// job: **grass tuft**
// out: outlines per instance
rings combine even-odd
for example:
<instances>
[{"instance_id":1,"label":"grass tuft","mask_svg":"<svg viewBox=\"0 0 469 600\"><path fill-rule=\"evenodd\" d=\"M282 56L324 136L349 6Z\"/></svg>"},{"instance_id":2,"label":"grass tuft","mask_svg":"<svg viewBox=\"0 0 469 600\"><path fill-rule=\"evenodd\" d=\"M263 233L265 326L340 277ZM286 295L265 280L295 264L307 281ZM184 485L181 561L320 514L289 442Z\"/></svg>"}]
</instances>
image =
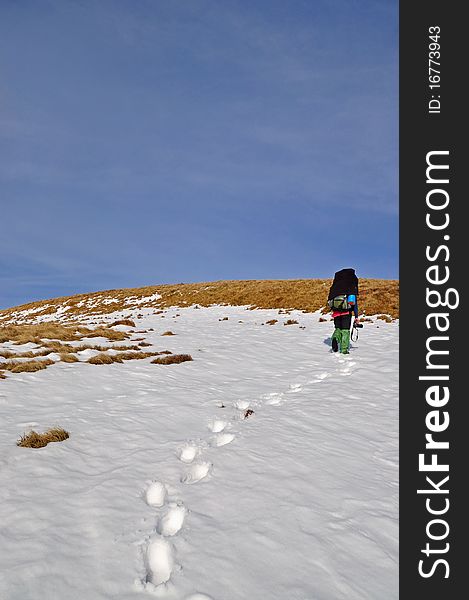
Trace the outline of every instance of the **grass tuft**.
<instances>
[{"instance_id":1,"label":"grass tuft","mask_svg":"<svg viewBox=\"0 0 469 600\"><path fill-rule=\"evenodd\" d=\"M158 353L152 352L147 352L137 351L135 352L121 352L117 354L110 354L103 352L92 357L87 361L88 363L98 365L118 363L122 363L124 361L140 359L143 359L154 356Z\"/></svg>"},{"instance_id":2,"label":"grass tuft","mask_svg":"<svg viewBox=\"0 0 469 600\"><path fill-rule=\"evenodd\" d=\"M43 360L39 360L17 361L8 361L2 364L2 369L8 370L12 373L30 372L34 372L45 369L50 365L54 364L54 361L48 359Z\"/></svg>"},{"instance_id":3,"label":"grass tuft","mask_svg":"<svg viewBox=\"0 0 469 600\"><path fill-rule=\"evenodd\" d=\"M100 365L117 363L121 363L123 362L119 355L112 355L104 353L100 353L90 358L85 362L95 365Z\"/></svg>"},{"instance_id":4,"label":"grass tuft","mask_svg":"<svg viewBox=\"0 0 469 600\"><path fill-rule=\"evenodd\" d=\"M118 355L122 360L137 360L144 359L149 357L156 356L157 352L148 352L139 351L135 352L123 352Z\"/></svg>"},{"instance_id":5,"label":"grass tuft","mask_svg":"<svg viewBox=\"0 0 469 600\"><path fill-rule=\"evenodd\" d=\"M166 331L160 335L165 336L170 336L177 335L171 331Z\"/></svg>"},{"instance_id":6,"label":"grass tuft","mask_svg":"<svg viewBox=\"0 0 469 600\"><path fill-rule=\"evenodd\" d=\"M133 327L136 327L136 325L134 321L130 319L120 319L122 320L117 320L115 321L111 324L108 326L111 327L121 325Z\"/></svg>"},{"instance_id":7,"label":"grass tuft","mask_svg":"<svg viewBox=\"0 0 469 600\"><path fill-rule=\"evenodd\" d=\"M79 362L79 359L74 355L76 354L68 353L60 353L60 359L62 362L71 363Z\"/></svg>"},{"instance_id":8,"label":"grass tuft","mask_svg":"<svg viewBox=\"0 0 469 600\"><path fill-rule=\"evenodd\" d=\"M175 355L169 355L155 359L150 363L155 364L163 364L161 365L178 364L184 362L193 360L190 354L177 354Z\"/></svg>"},{"instance_id":9,"label":"grass tuft","mask_svg":"<svg viewBox=\"0 0 469 600\"><path fill-rule=\"evenodd\" d=\"M43 433L38 433L34 431L30 431L29 433L23 435L17 442L17 446L32 448L39 448L44 447L51 442L58 442L63 441L69 438L69 433L61 428L53 428Z\"/></svg>"}]
</instances>

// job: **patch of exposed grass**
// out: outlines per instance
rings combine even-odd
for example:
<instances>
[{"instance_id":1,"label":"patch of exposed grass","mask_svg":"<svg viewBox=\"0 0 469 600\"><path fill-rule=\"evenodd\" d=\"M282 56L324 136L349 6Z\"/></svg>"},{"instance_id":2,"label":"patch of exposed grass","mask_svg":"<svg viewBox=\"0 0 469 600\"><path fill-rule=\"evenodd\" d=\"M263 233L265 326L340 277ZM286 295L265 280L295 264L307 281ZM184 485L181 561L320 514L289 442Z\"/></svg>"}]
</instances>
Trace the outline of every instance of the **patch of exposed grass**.
<instances>
[{"instance_id":1,"label":"patch of exposed grass","mask_svg":"<svg viewBox=\"0 0 469 600\"><path fill-rule=\"evenodd\" d=\"M121 325L125 326L136 327L136 325L134 321L130 319L120 319L122 320L117 320L110 324L109 327L111 327Z\"/></svg>"},{"instance_id":2,"label":"patch of exposed grass","mask_svg":"<svg viewBox=\"0 0 469 600\"><path fill-rule=\"evenodd\" d=\"M103 327L99 327L95 329L90 329L86 327L74 325L65 325L58 323L44 323L35 325L29 324L12 325L0 326L0 343L10 341L18 345L29 343L34 343L42 346L54 351L63 351L64 347L63 341L78 341L85 337L89 338L96 337L104 337L110 340L123 340L129 337L128 333L117 331Z\"/></svg>"},{"instance_id":3,"label":"patch of exposed grass","mask_svg":"<svg viewBox=\"0 0 469 600\"><path fill-rule=\"evenodd\" d=\"M141 346L137 345L115 345L113 346L105 347L101 346L100 348L101 350L105 350L112 349L118 351L123 351L125 352L134 350L135 351L139 351Z\"/></svg>"},{"instance_id":4,"label":"patch of exposed grass","mask_svg":"<svg viewBox=\"0 0 469 600\"><path fill-rule=\"evenodd\" d=\"M285 323L284 321L284 325L291 325L298 324L298 321L297 321L293 319L288 319Z\"/></svg>"},{"instance_id":5,"label":"patch of exposed grass","mask_svg":"<svg viewBox=\"0 0 469 600\"><path fill-rule=\"evenodd\" d=\"M11 341L17 344L24 344L29 342L40 343L43 338L51 339L72 340L79 339L80 335L77 332L77 327L67 326L57 323L43 323L35 325L26 324L16 325L8 325L0 327L0 343L7 341Z\"/></svg>"},{"instance_id":6,"label":"patch of exposed grass","mask_svg":"<svg viewBox=\"0 0 469 600\"><path fill-rule=\"evenodd\" d=\"M193 360L190 354L177 354L173 355L169 355L162 357L157 358L150 362L153 364L169 365L170 364L178 364L184 362Z\"/></svg>"},{"instance_id":7,"label":"patch of exposed grass","mask_svg":"<svg viewBox=\"0 0 469 600\"><path fill-rule=\"evenodd\" d=\"M144 341L138 343L138 347L148 347L152 346L152 344Z\"/></svg>"},{"instance_id":8,"label":"patch of exposed grass","mask_svg":"<svg viewBox=\"0 0 469 600\"><path fill-rule=\"evenodd\" d=\"M173 332L168 330L161 334L163 336L172 336L177 335Z\"/></svg>"},{"instance_id":9,"label":"patch of exposed grass","mask_svg":"<svg viewBox=\"0 0 469 600\"><path fill-rule=\"evenodd\" d=\"M103 352L92 357L87 360L88 363L97 365L117 363L122 363L123 361L144 359L149 357L156 356L157 352L148 352L136 351L134 352L121 352L117 354L109 354Z\"/></svg>"},{"instance_id":10,"label":"patch of exposed grass","mask_svg":"<svg viewBox=\"0 0 469 600\"><path fill-rule=\"evenodd\" d=\"M17 442L17 446L32 448L38 448L45 447L48 443L64 441L69 438L69 433L61 428L53 428L43 433L38 433L34 431L30 431L29 433L23 435Z\"/></svg>"},{"instance_id":11,"label":"patch of exposed grass","mask_svg":"<svg viewBox=\"0 0 469 600\"><path fill-rule=\"evenodd\" d=\"M105 327L98 327L94 329L80 328L79 330L83 338L104 337L112 341L118 341L123 340L129 337L128 333L115 330Z\"/></svg>"},{"instance_id":12,"label":"patch of exposed grass","mask_svg":"<svg viewBox=\"0 0 469 600\"><path fill-rule=\"evenodd\" d=\"M101 353L89 358L86 362L90 364L98 365L118 363L122 363L124 361L117 355L112 355L104 353Z\"/></svg>"},{"instance_id":13,"label":"patch of exposed grass","mask_svg":"<svg viewBox=\"0 0 469 600\"><path fill-rule=\"evenodd\" d=\"M123 352L118 355L122 360L137 360L144 359L150 357L155 356L158 354L155 352L146 352L138 351L136 352Z\"/></svg>"},{"instance_id":14,"label":"patch of exposed grass","mask_svg":"<svg viewBox=\"0 0 469 600\"><path fill-rule=\"evenodd\" d=\"M72 363L79 362L79 360L76 356L75 354L69 353L60 353L60 360L63 362Z\"/></svg>"},{"instance_id":15,"label":"patch of exposed grass","mask_svg":"<svg viewBox=\"0 0 469 600\"><path fill-rule=\"evenodd\" d=\"M273 325L277 323L279 321L276 319L273 319L266 321L266 324L269 325Z\"/></svg>"},{"instance_id":16,"label":"patch of exposed grass","mask_svg":"<svg viewBox=\"0 0 469 600\"><path fill-rule=\"evenodd\" d=\"M6 377L4 373L2 372L4 371L0 371L0 379L6 379Z\"/></svg>"},{"instance_id":17,"label":"patch of exposed grass","mask_svg":"<svg viewBox=\"0 0 469 600\"><path fill-rule=\"evenodd\" d=\"M54 364L54 361L47 359L43 360L14 361L13 360L5 362L1 364L2 369L8 370L12 373L35 372L41 370L46 369L48 365Z\"/></svg>"},{"instance_id":18,"label":"patch of exposed grass","mask_svg":"<svg viewBox=\"0 0 469 600\"><path fill-rule=\"evenodd\" d=\"M15 353L8 351L4 353L0 351L0 356L3 356L5 358L17 359L18 358L24 359L25 358L30 358L34 359L40 357L46 356L54 352L54 350L50 349L41 350L39 349L35 351L30 351Z\"/></svg>"}]
</instances>

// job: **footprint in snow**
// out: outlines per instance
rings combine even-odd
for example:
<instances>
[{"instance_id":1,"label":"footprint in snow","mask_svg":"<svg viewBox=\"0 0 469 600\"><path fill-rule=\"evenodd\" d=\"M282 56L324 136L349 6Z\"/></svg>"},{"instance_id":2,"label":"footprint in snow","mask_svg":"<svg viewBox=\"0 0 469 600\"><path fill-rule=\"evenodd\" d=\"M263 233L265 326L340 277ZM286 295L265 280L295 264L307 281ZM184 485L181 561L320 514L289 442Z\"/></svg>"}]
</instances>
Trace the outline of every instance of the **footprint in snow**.
<instances>
[{"instance_id":1,"label":"footprint in snow","mask_svg":"<svg viewBox=\"0 0 469 600\"><path fill-rule=\"evenodd\" d=\"M196 457L199 453L199 448L193 444L189 443L184 446L178 449L178 457L182 462L187 463L191 463Z\"/></svg>"},{"instance_id":2,"label":"footprint in snow","mask_svg":"<svg viewBox=\"0 0 469 600\"><path fill-rule=\"evenodd\" d=\"M158 536L150 540L146 549L145 556L146 582L158 586L169 581L174 567L174 551L171 543L162 537Z\"/></svg>"},{"instance_id":3,"label":"footprint in snow","mask_svg":"<svg viewBox=\"0 0 469 600\"><path fill-rule=\"evenodd\" d=\"M279 405L282 401L284 394L281 392L273 392L264 396L265 400L266 405Z\"/></svg>"},{"instance_id":4,"label":"footprint in snow","mask_svg":"<svg viewBox=\"0 0 469 600\"><path fill-rule=\"evenodd\" d=\"M355 362L351 361L347 361L345 365L341 368L340 373L343 376L351 375L352 373L352 369L356 364Z\"/></svg>"},{"instance_id":5,"label":"footprint in snow","mask_svg":"<svg viewBox=\"0 0 469 600\"><path fill-rule=\"evenodd\" d=\"M165 502L167 493L166 486L162 483L158 481L153 481L146 490L145 495L145 500L148 505L152 507L159 508L163 506Z\"/></svg>"},{"instance_id":6,"label":"footprint in snow","mask_svg":"<svg viewBox=\"0 0 469 600\"><path fill-rule=\"evenodd\" d=\"M246 400L240 400L236 402L235 403L235 407L239 410L245 410L249 408L250 406L250 402Z\"/></svg>"},{"instance_id":7,"label":"footprint in snow","mask_svg":"<svg viewBox=\"0 0 469 600\"><path fill-rule=\"evenodd\" d=\"M198 482L206 477L209 473L211 469L212 464L208 462L200 462L198 463L193 463L187 472L181 478L181 482L188 484L193 484Z\"/></svg>"},{"instance_id":8,"label":"footprint in snow","mask_svg":"<svg viewBox=\"0 0 469 600\"><path fill-rule=\"evenodd\" d=\"M218 419L214 419L208 423L208 427L211 432L214 433L218 433L223 431L227 425L227 422L223 420Z\"/></svg>"},{"instance_id":9,"label":"footprint in snow","mask_svg":"<svg viewBox=\"0 0 469 600\"><path fill-rule=\"evenodd\" d=\"M219 433L211 438L210 443L212 446L216 447L220 447L226 445L230 443L235 439L235 435L230 433Z\"/></svg>"},{"instance_id":10,"label":"footprint in snow","mask_svg":"<svg viewBox=\"0 0 469 600\"><path fill-rule=\"evenodd\" d=\"M177 534L183 525L187 511L183 503L173 503L168 504L168 508L159 521L157 529L160 534L164 536L173 536Z\"/></svg>"},{"instance_id":11,"label":"footprint in snow","mask_svg":"<svg viewBox=\"0 0 469 600\"><path fill-rule=\"evenodd\" d=\"M320 380L322 380L329 377L330 375L330 373L326 372L322 372L316 377Z\"/></svg>"},{"instance_id":12,"label":"footprint in snow","mask_svg":"<svg viewBox=\"0 0 469 600\"><path fill-rule=\"evenodd\" d=\"M319 373L321 374L316 375L315 379L312 380L307 383L318 383L329 377L330 377L330 373L326 372Z\"/></svg>"},{"instance_id":13,"label":"footprint in snow","mask_svg":"<svg viewBox=\"0 0 469 600\"><path fill-rule=\"evenodd\" d=\"M302 391L302 385L300 384L291 384L288 391L290 393L296 393Z\"/></svg>"}]
</instances>

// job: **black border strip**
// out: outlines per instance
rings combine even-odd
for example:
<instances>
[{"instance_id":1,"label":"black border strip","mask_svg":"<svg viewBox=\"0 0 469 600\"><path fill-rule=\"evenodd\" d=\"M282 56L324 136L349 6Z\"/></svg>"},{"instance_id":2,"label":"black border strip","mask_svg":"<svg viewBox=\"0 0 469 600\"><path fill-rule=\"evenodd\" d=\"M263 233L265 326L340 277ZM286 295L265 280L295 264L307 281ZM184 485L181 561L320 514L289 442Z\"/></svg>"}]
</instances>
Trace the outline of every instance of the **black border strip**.
<instances>
[{"instance_id":1,"label":"black border strip","mask_svg":"<svg viewBox=\"0 0 469 600\"><path fill-rule=\"evenodd\" d=\"M464 213L467 195L464 191L466 144L463 137L468 129L463 86L468 69L463 63L468 35L462 13L464 3L428 1L424 2L400 2L400 282L401 286L400 311L400 598L450 599L464 597L466 561L464 510L468 510L463 490L467 468L464 463L469 450L464 443L469 434L466 430L466 406L469 401L464 375L469 369L469 335L466 331L465 308L468 250L464 242L469 236ZM437 82L436 71L429 72L429 66L440 71L440 87L429 88ZM449 167L427 170L429 164ZM430 471L432 459L440 470ZM445 297L453 308L442 306ZM429 37L432 33L440 35L432 41ZM432 50L441 53L429 56ZM441 64L429 63L430 58Z\"/></svg>"}]
</instances>

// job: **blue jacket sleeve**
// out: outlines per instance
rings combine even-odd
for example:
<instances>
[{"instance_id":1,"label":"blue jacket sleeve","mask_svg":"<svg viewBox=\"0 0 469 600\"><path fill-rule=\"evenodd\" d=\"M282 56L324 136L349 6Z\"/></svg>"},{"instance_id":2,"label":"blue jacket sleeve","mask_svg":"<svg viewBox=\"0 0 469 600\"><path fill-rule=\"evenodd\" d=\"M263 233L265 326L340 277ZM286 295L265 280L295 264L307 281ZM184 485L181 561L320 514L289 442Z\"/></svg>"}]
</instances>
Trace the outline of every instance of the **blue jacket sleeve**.
<instances>
[{"instance_id":1,"label":"blue jacket sleeve","mask_svg":"<svg viewBox=\"0 0 469 600\"><path fill-rule=\"evenodd\" d=\"M353 311L355 318L359 319L358 318L358 304L356 299L354 306L353 307Z\"/></svg>"}]
</instances>

